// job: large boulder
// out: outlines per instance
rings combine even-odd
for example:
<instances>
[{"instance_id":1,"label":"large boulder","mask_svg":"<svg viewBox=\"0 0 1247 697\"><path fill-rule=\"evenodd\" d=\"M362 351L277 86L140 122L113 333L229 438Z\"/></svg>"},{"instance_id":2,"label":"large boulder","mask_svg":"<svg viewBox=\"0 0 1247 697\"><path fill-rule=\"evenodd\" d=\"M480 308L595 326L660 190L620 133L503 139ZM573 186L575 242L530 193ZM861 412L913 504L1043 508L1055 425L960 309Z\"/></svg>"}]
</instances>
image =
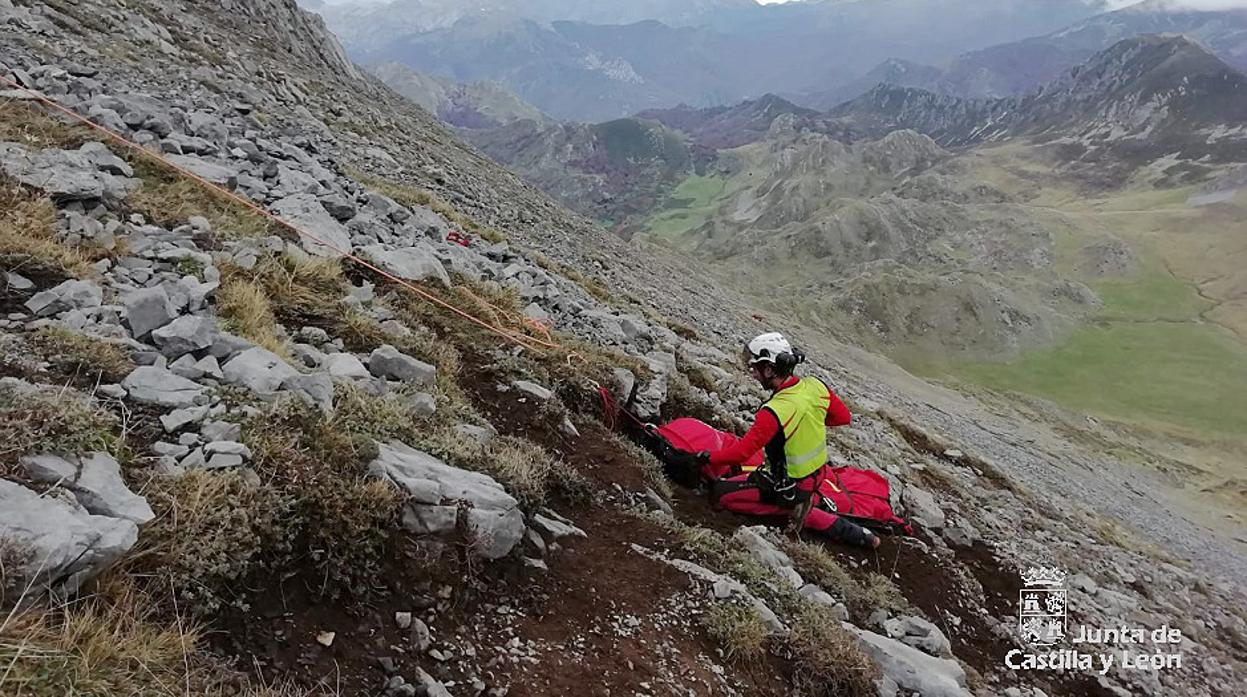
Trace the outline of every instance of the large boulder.
<instances>
[{"instance_id":1,"label":"large boulder","mask_svg":"<svg viewBox=\"0 0 1247 697\"><path fill-rule=\"evenodd\" d=\"M392 249L384 245L377 244L364 247L359 250L359 256L371 262L383 270L399 278L412 281L437 280L443 285L449 287L450 281L448 273L436 254L432 250L422 246Z\"/></svg>"},{"instance_id":2,"label":"large boulder","mask_svg":"<svg viewBox=\"0 0 1247 697\"><path fill-rule=\"evenodd\" d=\"M339 257L352 251L350 232L331 215L320 203L316 196L306 193L300 193L282 198L269 207L272 212L301 232L300 243L305 251L312 255L324 257Z\"/></svg>"},{"instance_id":3,"label":"large boulder","mask_svg":"<svg viewBox=\"0 0 1247 697\"><path fill-rule=\"evenodd\" d=\"M171 359L176 359L186 354L210 347L216 339L217 329L215 319L188 315L183 316L152 332L152 339L163 355Z\"/></svg>"},{"instance_id":4,"label":"large boulder","mask_svg":"<svg viewBox=\"0 0 1247 697\"><path fill-rule=\"evenodd\" d=\"M48 316L71 310L101 307L103 299L103 291L99 286L89 281L75 280L68 280L52 288L35 294L25 304L30 311L40 316Z\"/></svg>"},{"instance_id":5,"label":"large boulder","mask_svg":"<svg viewBox=\"0 0 1247 697\"><path fill-rule=\"evenodd\" d=\"M210 161L196 156L188 155L169 154L164 157L174 164L211 183L230 189L236 188L239 171L231 166Z\"/></svg>"},{"instance_id":6,"label":"large boulder","mask_svg":"<svg viewBox=\"0 0 1247 697\"><path fill-rule=\"evenodd\" d=\"M335 353L327 355L322 366L333 378L364 379L371 377L369 371L357 357L348 353Z\"/></svg>"},{"instance_id":7,"label":"large boulder","mask_svg":"<svg viewBox=\"0 0 1247 697\"><path fill-rule=\"evenodd\" d=\"M131 399L138 402L173 408L181 408L195 405L204 394L204 387L192 381L177 375L166 369L153 366L141 366L132 371L121 383Z\"/></svg>"},{"instance_id":8,"label":"large boulder","mask_svg":"<svg viewBox=\"0 0 1247 697\"><path fill-rule=\"evenodd\" d=\"M20 562L17 575L37 588L59 587L72 594L84 582L124 555L137 542L138 528L134 521L91 514L75 503L56 496L41 495L16 483L0 479L0 538L14 543L31 555Z\"/></svg>"},{"instance_id":9,"label":"large boulder","mask_svg":"<svg viewBox=\"0 0 1247 697\"><path fill-rule=\"evenodd\" d=\"M922 489L907 484L904 488L902 498L911 518L924 527L935 529L939 529L945 526L945 514L932 494Z\"/></svg>"},{"instance_id":10,"label":"large boulder","mask_svg":"<svg viewBox=\"0 0 1247 697\"><path fill-rule=\"evenodd\" d=\"M491 476L450 466L433 456L396 441L378 443L379 453L369 468L375 476L386 478L410 494L404 523L412 532L433 534L449 532L454 529L462 503L468 506L463 512L476 537L478 554L488 559L496 559L508 555L523 536L525 528L524 518L517 501Z\"/></svg>"},{"instance_id":11,"label":"large boulder","mask_svg":"<svg viewBox=\"0 0 1247 697\"><path fill-rule=\"evenodd\" d=\"M242 386L258 394L272 394L280 389L284 381L297 378L300 373L280 357L264 348L256 346L241 352L222 367L225 380L228 384Z\"/></svg>"},{"instance_id":12,"label":"large boulder","mask_svg":"<svg viewBox=\"0 0 1247 697\"><path fill-rule=\"evenodd\" d=\"M888 636L932 655L946 657L952 657L951 645L948 639L936 625L920 617L912 616L903 616L886 620L883 626Z\"/></svg>"},{"instance_id":13,"label":"large boulder","mask_svg":"<svg viewBox=\"0 0 1247 697\"><path fill-rule=\"evenodd\" d=\"M862 648L880 667L885 675L893 680L902 688L919 693L925 697L971 697L971 693L966 689L966 677L964 669L954 660L934 657L896 640L858 628L852 624L844 623L844 627L856 635Z\"/></svg>"},{"instance_id":14,"label":"large boulder","mask_svg":"<svg viewBox=\"0 0 1247 697\"><path fill-rule=\"evenodd\" d=\"M333 380L330 374L325 371L306 375L302 374L287 378L282 382L281 389L287 392L293 397L318 408L323 412L327 414L333 410L334 387Z\"/></svg>"},{"instance_id":15,"label":"large boulder","mask_svg":"<svg viewBox=\"0 0 1247 697\"><path fill-rule=\"evenodd\" d=\"M125 295L123 299L127 319L133 335L136 339L142 339L156 329L163 327L173 321L178 315L178 310L165 287L157 286L133 291Z\"/></svg>"},{"instance_id":16,"label":"large boulder","mask_svg":"<svg viewBox=\"0 0 1247 697\"><path fill-rule=\"evenodd\" d=\"M19 462L33 481L61 486L72 492L79 503L92 514L125 519L140 525L150 521L155 515L145 499L133 493L126 485L122 477L119 463L106 453L98 452L82 456L67 458L52 454L25 455Z\"/></svg>"},{"instance_id":17,"label":"large boulder","mask_svg":"<svg viewBox=\"0 0 1247 697\"><path fill-rule=\"evenodd\" d=\"M119 177L102 170L93 159L94 154L87 152L47 149L31 151L16 143L0 143L0 170L25 185L41 190L60 202L80 200L111 199L122 199L140 183L136 180Z\"/></svg>"},{"instance_id":18,"label":"large boulder","mask_svg":"<svg viewBox=\"0 0 1247 697\"><path fill-rule=\"evenodd\" d=\"M372 375L385 379L391 379L424 386L434 385L437 368L400 352L393 346L385 344L373 351L369 358L368 368Z\"/></svg>"}]
</instances>

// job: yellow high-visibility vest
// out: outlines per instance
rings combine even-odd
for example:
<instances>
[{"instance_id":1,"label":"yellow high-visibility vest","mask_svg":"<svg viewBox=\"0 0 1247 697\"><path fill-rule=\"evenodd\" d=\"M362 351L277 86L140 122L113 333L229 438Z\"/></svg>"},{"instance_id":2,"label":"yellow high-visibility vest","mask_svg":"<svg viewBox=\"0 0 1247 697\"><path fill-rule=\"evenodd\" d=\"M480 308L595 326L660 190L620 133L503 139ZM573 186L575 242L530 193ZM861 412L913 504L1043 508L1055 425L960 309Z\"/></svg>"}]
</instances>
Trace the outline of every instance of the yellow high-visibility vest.
<instances>
[{"instance_id":1,"label":"yellow high-visibility vest","mask_svg":"<svg viewBox=\"0 0 1247 697\"><path fill-rule=\"evenodd\" d=\"M772 411L777 417L786 437L784 451L788 476L793 479L800 479L816 472L828 460L826 416L830 401L830 390L819 378L805 377L790 387L778 391L764 406Z\"/></svg>"}]
</instances>

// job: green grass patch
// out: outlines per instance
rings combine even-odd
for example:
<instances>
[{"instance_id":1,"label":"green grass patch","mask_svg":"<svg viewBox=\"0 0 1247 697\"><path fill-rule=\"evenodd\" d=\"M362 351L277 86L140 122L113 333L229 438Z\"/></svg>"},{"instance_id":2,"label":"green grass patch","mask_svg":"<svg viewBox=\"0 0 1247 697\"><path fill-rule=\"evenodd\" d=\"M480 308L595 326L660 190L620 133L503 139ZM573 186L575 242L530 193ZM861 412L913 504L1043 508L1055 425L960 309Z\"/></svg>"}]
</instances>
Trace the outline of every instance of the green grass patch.
<instances>
[{"instance_id":1,"label":"green grass patch","mask_svg":"<svg viewBox=\"0 0 1247 697\"><path fill-rule=\"evenodd\" d=\"M1112 320L1149 320L1178 321L1195 319L1212 304L1199 296L1191 286L1171 275L1157 264L1148 264L1144 270L1133 278L1107 279L1096 283L1095 288L1105 303L1100 314L1102 318Z\"/></svg>"},{"instance_id":2,"label":"green grass patch","mask_svg":"<svg viewBox=\"0 0 1247 697\"><path fill-rule=\"evenodd\" d=\"M1076 331L1064 345L1054 349L1031 352L1012 364L967 364L953 369L959 376L998 389L1038 395L1087 412L1129 421L1141 419L1154 425L1184 427L1200 433L1214 432L1234 436L1247 433L1247 370L1247 349L1210 325L1186 323L1152 322L1089 326Z\"/></svg>"},{"instance_id":3,"label":"green grass patch","mask_svg":"<svg viewBox=\"0 0 1247 697\"><path fill-rule=\"evenodd\" d=\"M646 225L650 234L660 238L672 239L705 223L714 212L716 205L726 192L728 180L717 176L692 175L681 182L671 194L668 205L678 206L660 211L653 215Z\"/></svg>"}]
</instances>

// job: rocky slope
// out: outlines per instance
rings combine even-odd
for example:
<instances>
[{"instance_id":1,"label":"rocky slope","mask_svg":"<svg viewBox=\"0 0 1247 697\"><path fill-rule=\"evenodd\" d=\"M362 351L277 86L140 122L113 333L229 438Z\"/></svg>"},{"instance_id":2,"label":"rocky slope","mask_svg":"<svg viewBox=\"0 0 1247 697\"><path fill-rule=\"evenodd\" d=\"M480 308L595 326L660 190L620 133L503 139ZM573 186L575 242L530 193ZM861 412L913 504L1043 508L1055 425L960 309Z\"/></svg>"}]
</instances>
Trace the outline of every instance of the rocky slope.
<instances>
[{"instance_id":1,"label":"rocky slope","mask_svg":"<svg viewBox=\"0 0 1247 697\"><path fill-rule=\"evenodd\" d=\"M802 298L800 310L820 316L831 326L881 350L906 349L938 355L1006 356L1056 341L1099 302L1090 289L1057 275L1053 266L1053 234L1008 195L961 172L952 156L929 138L911 131L896 131L882 139L847 145L828 136L798 128L796 118L782 117L763 141L725 153L715 172L727 178L726 192L705 224L688 230L676 242L753 280L760 296Z\"/></svg>"},{"instance_id":2,"label":"rocky slope","mask_svg":"<svg viewBox=\"0 0 1247 697\"><path fill-rule=\"evenodd\" d=\"M754 100L748 100L733 106L699 109L683 105L668 109L654 109L641 112L638 117L656 120L669 127L687 134L696 145L711 150L731 149L754 142L766 135L775 119L783 115L793 115L804 127L812 127L820 120L821 114L813 110L800 107L776 95L768 94Z\"/></svg>"},{"instance_id":3,"label":"rocky slope","mask_svg":"<svg viewBox=\"0 0 1247 697\"><path fill-rule=\"evenodd\" d=\"M317 236L312 240L141 155L51 118L22 91L4 91L0 231L3 289L0 490L6 604L31 583L23 607L0 622L0 688L20 694L564 694L573 693L776 694L1091 694L1223 694L1242 690L1242 591L1223 580L1244 572L1228 543L1161 504L1163 484L1119 464L1079 449L1036 420L997 415L796 327L816 370L856 403L856 425L835 435L838 459L884 471L921 533L870 558L784 545L768 531L739 529L688 492L668 496L651 460L602 425L594 383L611 386L646 419L691 413L736 427L759 399L723 353L755 328L750 305L689 267L621 245L478 156L432 120L346 64L321 26L287 1L121 3L0 3L1 72ZM1188 659L1178 671L1088 675L1018 674L1000 669L1001 655L1020 641L1012 630L1019 568L1043 563L1077 570L1069 591L1079 621L1181 626ZM1162 561L1103 519L1129 520L1150 540L1193 561ZM504 338L427 299L487 317ZM43 589L84 594L72 605L37 598ZM392 276L338 257L346 249ZM551 336L521 318L552 322Z\"/></svg>"}]
</instances>

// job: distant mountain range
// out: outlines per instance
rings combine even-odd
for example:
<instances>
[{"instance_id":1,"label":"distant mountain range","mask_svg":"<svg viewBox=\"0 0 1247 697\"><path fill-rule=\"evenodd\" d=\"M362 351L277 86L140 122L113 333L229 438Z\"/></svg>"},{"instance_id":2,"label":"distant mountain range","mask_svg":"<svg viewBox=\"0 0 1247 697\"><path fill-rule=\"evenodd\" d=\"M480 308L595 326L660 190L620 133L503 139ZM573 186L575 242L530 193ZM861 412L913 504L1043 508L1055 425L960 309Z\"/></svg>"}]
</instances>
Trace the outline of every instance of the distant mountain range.
<instances>
[{"instance_id":1,"label":"distant mountain range","mask_svg":"<svg viewBox=\"0 0 1247 697\"><path fill-rule=\"evenodd\" d=\"M1063 73L1123 39L1148 34L1181 34L1196 42L1239 70L1247 70L1247 9L1208 11L1184 9L1182 4L1173 0L1147 0L1120 10L1095 16L1050 34L975 50L959 55L943 68L895 59L885 61L858 80L813 94L792 96L793 101L818 109L828 109L865 93L878 84L923 88L929 91L963 97L985 98L1021 95L1057 78Z\"/></svg>"},{"instance_id":2,"label":"distant mountain range","mask_svg":"<svg viewBox=\"0 0 1247 697\"><path fill-rule=\"evenodd\" d=\"M928 135L944 146L959 146L1027 135L1056 145L1061 156L1110 186L1142 164L1167 156L1186 163L1193 177L1205 171L1199 163L1247 162L1247 76L1183 36L1150 36L1123 40L1045 86L1025 96L978 100L941 95L921 89L880 85L867 94L832 110L830 115L851 121L858 130L880 134L909 128Z\"/></svg>"},{"instance_id":3,"label":"distant mountain range","mask_svg":"<svg viewBox=\"0 0 1247 697\"><path fill-rule=\"evenodd\" d=\"M827 112L818 112L771 94L727 107L657 109L594 125L550 120L518 97L495 85L468 87L422 76L401 66L380 67L376 72L391 85L456 127L475 146L574 209L597 220L624 227L652 210L683 177L708 170L724 152L768 138L781 119L786 130L819 134L847 144L881 138L896 130L911 130L930 136L939 146L959 148L1024 136L1045 145L1073 173L1094 187L1115 187L1140 167L1165 156L1173 157L1164 184L1195 182L1219 162L1247 162L1247 77L1203 48L1182 36L1145 36L1122 41L1024 96L989 99L962 98L911 87L884 84Z\"/></svg>"},{"instance_id":4,"label":"distant mountain range","mask_svg":"<svg viewBox=\"0 0 1247 697\"><path fill-rule=\"evenodd\" d=\"M961 52L1048 33L1105 11L1105 0L995 0L975 8L974 22L965 21L965 0L825 0L762 6L750 0L650 0L621 3L573 2L569 0L397 0L389 3L330 5L319 9L356 61L367 64L395 62L464 84L488 80L500 82L549 115L565 120L602 121L683 103L699 107L732 104L767 93L798 94L822 92L851 82L888 58L927 63L949 60Z\"/></svg>"}]
</instances>

